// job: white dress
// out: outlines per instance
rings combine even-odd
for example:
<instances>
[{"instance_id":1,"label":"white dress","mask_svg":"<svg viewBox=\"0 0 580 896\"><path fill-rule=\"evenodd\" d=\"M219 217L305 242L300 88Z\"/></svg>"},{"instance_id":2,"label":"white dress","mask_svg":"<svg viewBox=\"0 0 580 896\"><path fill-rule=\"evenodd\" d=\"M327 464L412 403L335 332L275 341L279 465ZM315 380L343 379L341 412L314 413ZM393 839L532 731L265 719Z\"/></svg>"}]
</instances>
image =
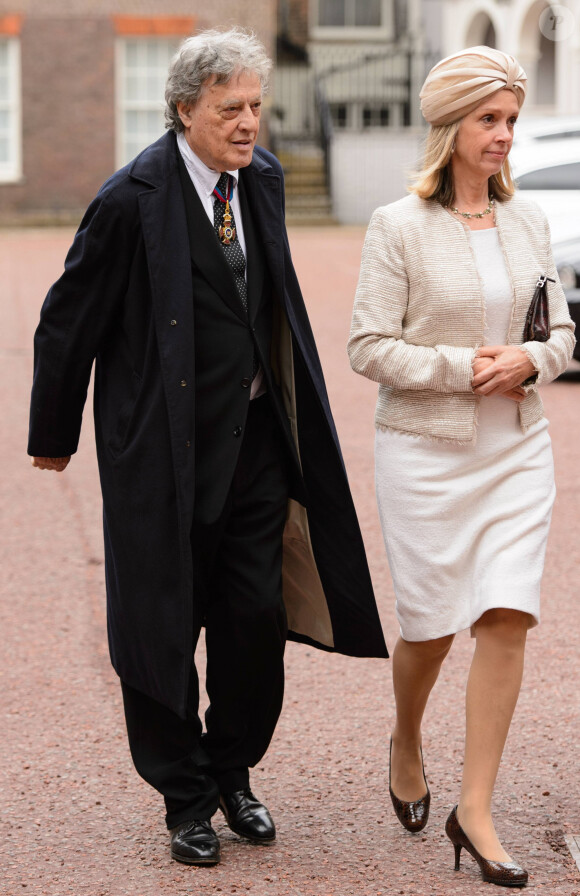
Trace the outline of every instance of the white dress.
<instances>
[{"instance_id":1,"label":"white dress","mask_svg":"<svg viewBox=\"0 0 580 896\"><path fill-rule=\"evenodd\" d=\"M545 417L522 433L516 403L503 397L482 397L479 402L476 441L466 446L409 434L392 429L377 429L375 446L376 486L379 514L395 591L397 615L404 640L419 641L445 636L471 627L488 609L506 607L530 614L530 626L539 623L540 583L555 492L551 443ZM496 228L469 233L482 283L486 307L486 345L505 344L511 315L512 292Z\"/></svg>"}]
</instances>

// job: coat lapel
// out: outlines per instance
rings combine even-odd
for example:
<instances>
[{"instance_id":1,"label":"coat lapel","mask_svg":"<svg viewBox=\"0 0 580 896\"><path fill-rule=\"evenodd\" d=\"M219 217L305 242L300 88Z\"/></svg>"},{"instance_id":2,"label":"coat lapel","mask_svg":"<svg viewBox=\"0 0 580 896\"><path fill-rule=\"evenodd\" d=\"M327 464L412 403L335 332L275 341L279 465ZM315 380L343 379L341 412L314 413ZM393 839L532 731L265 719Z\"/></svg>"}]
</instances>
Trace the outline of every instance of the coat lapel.
<instances>
[{"instance_id":1,"label":"coat lapel","mask_svg":"<svg viewBox=\"0 0 580 896\"><path fill-rule=\"evenodd\" d=\"M160 157L162 164L151 165L149 170L142 169L135 165L131 172L133 176L147 184L138 197L144 239L148 260L153 304L163 357L163 339L168 330L167 322L176 318L180 325L180 333L193 333L193 305L191 301L192 283L186 220L176 165L172 163L171 145L168 140L164 155ZM190 365L193 373L192 353L182 359L174 358L175 342L172 341L172 354L175 361L182 361L184 374ZM162 140L172 137L168 135L157 143L161 146Z\"/></svg>"},{"instance_id":2,"label":"coat lapel","mask_svg":"<svg viewBox=\"0 0 580 896\"><path fill-rule=\"evenodd\" d=\"M255 153L251 165L241 171L240 176L255 227L256 238L262 246L275 289L277 284L284 284L284 225L283 216L284 203L280 178L273 171L269 164L265 162Z\"/></svg>"},{"instance_id":3,"label":"coat lapel","mask_svg":"<svg viewBox=\"0 0 580 896\"><path fill-rule=\"evenodd\" d=\"M246 248L247 281L248 291L248 308L250 323L255 321L262 296L264 279L264 267L263 254L254 222L254 218L242 178L240 176L239 187L239 197L243 220L243 229Z\"/></svg>"}]
</instances>

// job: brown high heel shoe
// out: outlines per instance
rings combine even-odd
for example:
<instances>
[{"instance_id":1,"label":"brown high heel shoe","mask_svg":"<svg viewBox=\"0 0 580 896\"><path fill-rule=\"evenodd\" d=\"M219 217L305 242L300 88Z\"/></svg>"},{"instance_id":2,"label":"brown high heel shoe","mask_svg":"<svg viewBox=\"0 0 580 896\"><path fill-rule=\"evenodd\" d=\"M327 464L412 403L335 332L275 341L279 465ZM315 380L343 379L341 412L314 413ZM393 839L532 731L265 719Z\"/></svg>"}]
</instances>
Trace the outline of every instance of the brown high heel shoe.
<instances>
[{"instance_id":1,"label":"brown high heel shoe","mask_svg":"<svg viewBox=\"0 0 580 896\"><path fill-rule=\"evenodd\" d=\"M406 830L413 833L419 832L423 830L428 822L430 806L430 792L426 781L423 764L422 749L421 752L423 775L427 789L425 796L415 801L404 801L399 799L394 793L391 787L391 765L392 739L391 737L389 752L389 792L397 818Z\"/></svg>"},{"instance_id":2,"label":"brown high heel shoe","mask_svg":"<svg viewBox=\"0 0 580 896\"><path fill-rule=\"evenodd\" d=\"M528 881L528 873L516 863L505 863L484 859L470 841L458 822L456 805L451 812L446 823L445 830L455 849L455 871L459 870L461 849L465 848L475 860L479 866L483 880L497 885L509 887L525 887Z\"/></svg>"}]
</instances>

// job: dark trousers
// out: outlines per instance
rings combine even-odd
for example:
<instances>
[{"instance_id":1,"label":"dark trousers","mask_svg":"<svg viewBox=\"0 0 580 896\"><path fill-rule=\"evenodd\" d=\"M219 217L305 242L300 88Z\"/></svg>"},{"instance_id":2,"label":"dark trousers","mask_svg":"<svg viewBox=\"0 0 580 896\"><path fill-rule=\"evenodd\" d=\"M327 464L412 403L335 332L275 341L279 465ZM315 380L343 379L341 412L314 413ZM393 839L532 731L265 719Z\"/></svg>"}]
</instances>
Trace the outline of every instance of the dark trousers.
<instances>
[{"instance_id":1,"label":"dark trousers","mask_svg":"<svg viewBox=\"0 0 580 896\"><path fill-rule=\"evenodd\" d=\"M218 808L219 795L248 787L249 770L262 758L271 739L282 705L284 682L283 655L287 630L281 583L282 541L288 494L285 453L267 395L251 402L239 459L226 504L218 520L210 525L194 522L191 538L194 570L194 651L201 629L205 625L207 655L206 686L210 704L205 718L206 733L198 716L199 688L197 671L192 657L187 716L185 720L158 702L122 683L126 721L132 758L138 773L164 796L169 829L188 820L210 818Z\"/></svg>"}]
</instances>

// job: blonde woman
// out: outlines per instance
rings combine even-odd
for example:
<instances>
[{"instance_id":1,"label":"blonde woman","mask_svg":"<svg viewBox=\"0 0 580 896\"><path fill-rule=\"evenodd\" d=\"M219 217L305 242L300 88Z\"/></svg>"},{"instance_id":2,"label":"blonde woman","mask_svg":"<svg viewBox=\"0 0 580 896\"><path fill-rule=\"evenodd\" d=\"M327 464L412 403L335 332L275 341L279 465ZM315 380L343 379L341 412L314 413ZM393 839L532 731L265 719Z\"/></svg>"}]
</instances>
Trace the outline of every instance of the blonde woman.
<instances>
[{"instance_id":1,"label":"blonde woman","mask_svg":"<svg viewBox=\"0 0 580 896\"><path fill-rule=\"evenodd\" d=\"M554 379L567 367L574 345L573 326L551 256L549 227L539 207L515 194L508 158L526 87L526 75L514 57L486 47L474 47L443 60L431 70L421 91L422 111L430 126L423 167L406 198L374 212L364 246L348 349L353 370L381 384L376 409L376 487L381 523L396 595L396 608L401 632L392 657L396 715L390 746L390 792L397 817L409 831L419 831L428 821L430 795L422 763L421 722L428 698L456 632L469 628L476 644L466 689L466 741L461 792L445 828L455 848L456 870L463 847L475 858L485 881L506 886L526 886L528 875L505 851L496 833L491 808L494 785L521 683L527 630L539 622L540 583L555 490L551 446L538 386ZM539 274L555 279L549 290L551 336L547 342L522 342L525 318Z\"/></svg>"}]
</instances>

